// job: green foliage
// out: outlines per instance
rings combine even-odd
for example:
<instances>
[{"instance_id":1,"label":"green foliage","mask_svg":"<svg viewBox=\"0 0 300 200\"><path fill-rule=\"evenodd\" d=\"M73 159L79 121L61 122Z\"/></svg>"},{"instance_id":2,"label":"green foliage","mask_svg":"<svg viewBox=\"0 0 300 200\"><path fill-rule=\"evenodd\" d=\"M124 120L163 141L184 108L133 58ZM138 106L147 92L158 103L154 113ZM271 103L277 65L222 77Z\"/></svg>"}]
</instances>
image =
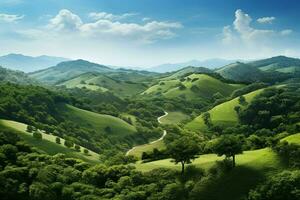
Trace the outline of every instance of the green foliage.
<instances>
[{"instance_id":1,"label":"green foliage","mask_svg":"<svg viewBox=\"0 0 300 200\"><path fill-rule=\"evenodd\" d=\"M239 137L234 135L226 135L222 136L218 139L213 148L214 152L219 156L221 156L225 155L226 158L232 157L232 165L234 168L236 164L235 161L235 157L237 154L241 154L243 152L242 147L243 145Z\"/></svg>"},{"instance_id":2,"label":"green foliage","mask_svg":"<svg viewBox=\"0 0 300 200\"><path fill-rule=\"evenodd\" d=\"M75 150L78 151L80 151L80 146L76 144L75 146Z\"/></svg>"},{"instance_id":3,"label":"green foliage","mask_svg":"<svg viewBox=\"0 0 300 200\"><path fill-rule=\"evenodd\" d=\"M185 135L181 137L177 139L176 139L170 143L167 144L167 149L168 153L175 163L175 164L180 163L181 163L182 167L181 173L184 174L184 170L185 164L189 164L190 163L196 158L200 151L200 148L195 138L189 135Z\"/></svg>"},{"instance_id":4,"label":"green foliage","mask_svg":"<svg viewBox=\"0 0 300 200\"><path fill-rule=\"evenodd\" d=\"M55 137L57 138L55 139L57 144L61 144L61 141L59 137Z\"/></svg>"},{"instance_id":5,"label":"green foliage","mask_svg":"<svg viewBox=\"0 0 300 200\"><path fill-rule=\"evenodd\" d=\"M247 199L250 200L298 200L300 197L300 172L299 170L296 170L292 171L284 171L272 177L264 183L259 186L255 189L250 191L249 195Z\"/></svg>"},{"instance_id":6,"label":"green foliage","mask_svg":"<svg viewBox=\"0 0 300 200\"><path fill-rule=\"evenodd\" d=\"M209 128L211 128L212 124L211 117L209 112L204 112L206 113L203 113L202 117L205 125Z\"/></svg>"},{"instance_id":7,"label":"green foliage","mask_svg":"<svg viewBox=\"0 0 300 200\"><path fill-rule=\"evenodd\" d=\"M42 134L38 131L34 131L33 133L33 137L36 139L41 140L42 138Z\"/></svg>"},{"instance_id":8,"label":"green foliage","mask_svg":"<svg viewBox=\"0 0 300 200\"><path fill-rule=\"evenodd\" d=\"M69 140L65 140L64 145L69 148L73 147L74 145L74 143L73 142Z\"/></svg>"}]
</instances>

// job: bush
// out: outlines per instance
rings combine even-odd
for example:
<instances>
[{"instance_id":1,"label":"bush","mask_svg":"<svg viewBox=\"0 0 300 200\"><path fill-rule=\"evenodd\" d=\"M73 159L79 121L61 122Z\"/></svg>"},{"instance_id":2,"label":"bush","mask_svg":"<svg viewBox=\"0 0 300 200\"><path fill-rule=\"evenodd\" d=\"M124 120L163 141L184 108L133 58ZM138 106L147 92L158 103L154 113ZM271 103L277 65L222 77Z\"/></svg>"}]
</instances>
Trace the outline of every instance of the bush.
<instances>
[{"instance_id":1,"label":"bush","mask_svg":"<svg viewBox=\"0 0 300 200\"><path fill-rule=\"evenodd\" d=\"M75 144L71 141L67 140L65 140L64 145L69 148L73 147L74 145Z\"/></svg>"},{"instance_id":2,"label":"bush","mask_svg":"<svg viewBox=\"0 0 300 200\"><path fill-rule=\"evenodd\" d=\"M36 131L34 132L33 133L33 137L40 140L41 138L42 140L42 134L40 132Z\"/></svg>"},{"instance_id":3,"label":"bush","mask_svg":"<svg viewBox=\"0 0 300 200\"><path fill-rule=\"evenodd\" d=\"M80 148L82 148L78 145L75 145L75 150L79 152L80 152Z\"/></svg>"},{"instance_id":4,"label":"bush","mask_svg":"<svg viewBox=\"0 0 300 200\"><path fill-rule=\"evenodd\" d=\"M26 131L30 133L31 133L36 129L32 126L28 125L27 128L27 130Z\"/></svg>"},{"instance_id":5,"label":"bush","mask_svg":"<svg viewBox=\"0 0 300 200\"><path fill-rule=\"evenodd\" d=\"M56 142L57 144L61 144L60 138L58 137L56 137Z\"/></svg>"},{"instance_id":6,"label":"bush","mask_svg":"<svg viewBox=\"0 0 300 200\"><path fill-rule=\"evenodd\" d=\"M84 154L88 154L89 152L89 150L88 149L84 149L83 153L84 151Z\"/></svg>"}]
</instances>

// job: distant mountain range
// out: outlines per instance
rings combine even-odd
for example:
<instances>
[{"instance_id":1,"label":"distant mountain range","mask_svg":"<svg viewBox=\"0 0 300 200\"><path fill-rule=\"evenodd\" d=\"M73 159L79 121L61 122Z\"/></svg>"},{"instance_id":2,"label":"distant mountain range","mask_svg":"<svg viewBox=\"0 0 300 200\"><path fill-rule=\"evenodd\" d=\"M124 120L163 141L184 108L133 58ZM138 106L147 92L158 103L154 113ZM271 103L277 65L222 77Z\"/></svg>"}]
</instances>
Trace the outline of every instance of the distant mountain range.
<instances>
[{"instance_id":1,"label":"distant mountain range","mask_svg":"<svg viewBox=\"0 0 300 200\"><path fill-rule=\"evenodd\" d=\"M70 59L60 57L44 56L46 55L36 57L28 56L20 54L7 54L9 55L0 56L0 66L10 69L17 70L25 72L31 72L47 68L55 65L61 62L69 60Z\"/></svg>"},{"instance_id":2,"label":"distant mountain range","mask_svg":"<svg viewBox=\"0 0 300 200\"><path fill-rule=\"evenodd\" d=\"M192 60L187 62L177 63L168 63L152 67L148 68L146 68L147 71L151 71L161 73L177 71L188 66L201 67L205 67L211 69L213 69L218 68L223 66L241 60L232 60L220 59L216 58L214 59L210 59L201 61L197 60Z\"/></svg>"}]
</instances>

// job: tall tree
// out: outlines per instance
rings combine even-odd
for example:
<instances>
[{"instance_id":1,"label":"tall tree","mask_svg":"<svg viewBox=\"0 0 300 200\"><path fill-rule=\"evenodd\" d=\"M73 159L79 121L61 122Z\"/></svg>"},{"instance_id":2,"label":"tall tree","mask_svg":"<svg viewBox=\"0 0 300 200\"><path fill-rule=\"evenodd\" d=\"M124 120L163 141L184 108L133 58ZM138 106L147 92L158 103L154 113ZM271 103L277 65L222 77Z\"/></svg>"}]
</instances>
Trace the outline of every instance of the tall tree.
<instances>
[{"instance_id":1,"label":"tall tree","mask_svg":"<svg viewBox=\"0 0 300 200\"><path fill-rule=\"evenodd\" d=\"M242 147L242 143L238 136L232 135L222 135L215 144L214 148L213 148L215 153L219 156L221 156L225 155L226 157L227 158L232 157L232 165L234 168L236 164L235 160L235 156L238 154L240 154L243 152Z\"/></svg>"},{"instance_id":2,"label":"tall tree","mask_svg":"<svg viewBox=\"0 0 300 200\"><path fill-rule=\"evenodd\" d=\"M185 135L181 137L177 139L176 139L167 145L167 150L169 154L175 163L176 164L181 163L182 168L181 173L184 174L185 166L185 164L190 164L196 157L197 159L197 154L199 153L200 149L198 144L196 140L192 137L188 135Z\"/></svg>"}]
</instances>

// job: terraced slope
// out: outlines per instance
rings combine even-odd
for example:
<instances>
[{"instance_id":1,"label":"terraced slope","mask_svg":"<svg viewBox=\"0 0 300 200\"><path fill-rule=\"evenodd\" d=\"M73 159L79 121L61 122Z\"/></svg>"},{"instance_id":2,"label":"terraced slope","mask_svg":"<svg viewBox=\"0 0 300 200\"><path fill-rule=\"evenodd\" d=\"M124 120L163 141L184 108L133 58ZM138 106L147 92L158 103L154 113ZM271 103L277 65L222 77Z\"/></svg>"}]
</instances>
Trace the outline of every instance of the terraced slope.
<instances>
[{"instance_id":1,"label":"terraced slope","mask_svg":"<svg viewBox=\"0 0 300 200\"><path fill-rule=\"evenodd\" d=\"M83 153L84 147L81 147L80 152L78 152L73 148L67 148L64 144L65 139L61 138L60 137L61 144L57 144L56 141L56 136L50 134L46 134L42 132L41 132L43 140L38 140L33 137L32 135L33 134L26 131L27 127L27 125L22 123L17 122L8 120L0 120L0 127L1 127L7 128L15 130L19 133L19 136L23 139L30 145L37 148L37 149L41 150L50 155L54 155L58 153L62 153L66 155L68 157L81 159L81 160L94 164L100 163L99 158L99 154L96 153L90 150L89 149L89 154L87 155Z\"/></svg>"},{"instance_id":2,"label":"terraced slope","mask_svg":"<svg viewBox=\"0 0 300 200\"><path fill-rule=\"evenodd\" d=\"M238 121L238 117L236 112L233 107L240 105L238 106L245 107L239 104L238 99L239 97L236 98L216 106L209 111L211 118L213 124L215 125L228 126L236 124ZM205 125L201 113L201 115L197 117L193 120L190 122L186 124L185 128L195 131L204 131L207 129L206 125ZM259 89L259 90L254 91L245 95L244 96L247 102L251 102L254 97L259 94L263 91L263 89Z\"/></svg>"},{"instance_id":3,"label":"terraced slope","mask_svg":"<svg viewBox=\"0 0 300 200\"><path fill-rule=\"evenodd\" d=\"M179 97L184 98L188 100L191 100L199 98L206 99L211 99L215 93L219 93L223 95L223 96L227 96L231 94L235 90L239 88L243 87L243 85L237 84L231 84L225 83L217 79L205 74L192 74L185 77L179 80L180 79L161 81L157 84L149 88L141 94L146 95L159 95L163 96L167 98L174 98Z\"/></svg>"}]
</instances>

